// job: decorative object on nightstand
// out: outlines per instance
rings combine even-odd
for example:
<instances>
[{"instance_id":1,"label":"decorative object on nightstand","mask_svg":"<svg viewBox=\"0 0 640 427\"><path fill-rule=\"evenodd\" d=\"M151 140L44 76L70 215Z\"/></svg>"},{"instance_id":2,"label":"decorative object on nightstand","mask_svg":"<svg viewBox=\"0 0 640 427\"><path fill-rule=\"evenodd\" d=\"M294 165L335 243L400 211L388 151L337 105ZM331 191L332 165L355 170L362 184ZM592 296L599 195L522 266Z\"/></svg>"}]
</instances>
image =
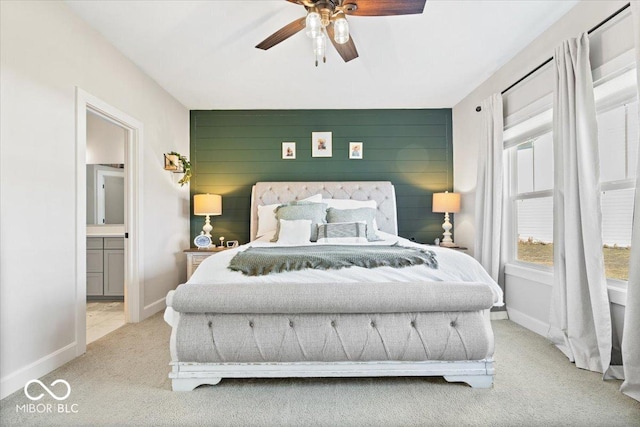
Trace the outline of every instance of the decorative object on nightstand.
<instances>
[{"instance_id":1,"label":"decorative object on nightstand","mask_svg":"<svg viewBox=\"0 0 640 427\"><path fill-rule=\"evenodd\" d=\"M204 235L211 238L211 232L213 228L210 222L210 216L212 215L216 216L222 214L222 199L220 195L210 194L200 194L194 195L194 215L202 216L206 216L205 223L203 227Z\"/></svg>"},{"instance_id":2,"label":"decorative object on nightstand","mask_svg":"<svg viewBox=\"0 0 640 427\"><path fill-rule=\"evenodd\" d=\"M201 234L197 236L194 240L194 242L195 246L199 249L203 249L208 248L212 245L212 241L210 237L206 236L202 230Z\"/></svg>"},{"instance_id":3,"label":"decorative object on nightstand","mask_svg":"<svg viewBox=\"0 0 640 427\"><path fill-rule=\"evenodd\" d=\"M445 219L442 227L444 230L442 242L439 244L442 246L451 247L456 246L451 237L452 235L451 231L452 227L449 218L449 213L458 213L460 210L460 193L450 193L447 191L443 193L434 193L433 198L432 211L435 213L445 213Z\"/></svg>"}]
</instances>

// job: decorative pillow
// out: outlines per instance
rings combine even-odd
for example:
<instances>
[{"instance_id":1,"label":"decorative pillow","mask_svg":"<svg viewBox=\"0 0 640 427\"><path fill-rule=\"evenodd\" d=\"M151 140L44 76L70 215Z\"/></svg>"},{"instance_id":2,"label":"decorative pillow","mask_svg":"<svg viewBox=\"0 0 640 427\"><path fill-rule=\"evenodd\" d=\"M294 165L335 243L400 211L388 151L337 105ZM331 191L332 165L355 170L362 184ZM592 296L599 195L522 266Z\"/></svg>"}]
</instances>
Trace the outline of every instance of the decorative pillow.
<instances>
[{"instance_id":1,"label":"decorative pillow","mask_svg":"<svg viewBox=\"0 0 640 427\"><path fill-rule=\"evenodd\" d=\"M343 209L356 209L366 207L370 208L377 209L377 202L374 200L369 200L365 201L349 199L322 199L322 203L326 203L328 206L328 208Z\"/></svg>"},{"instance_id":2,"label":"decorative pillow","mask_svg":"<svg viewBox=\"0 0 640 427\"><path fill-rule=\"evenodd\" d=\"M356 209L365 207L372 208L377 210L377 202L374 200L369 200L365 201L349 199L322 199L322 202L327 204L328 208L343 209ZM378 229L376 218L374 218L373 226L376 233Z\"/></svg>"},{"instance_id":3,"label":"decorative pillow","mask_svg":"<svg viewBox=\"0 0 640 427\"><path fill-rule=\"evenodd\" d=\"M278 244L289 245L297 245L309 243L311 235L311 220L287 220L281 219L278 221L279 227L279 236L277 242Z\"/></svg>"},{"instance_id":4,"label":"decorative pillow","mask_svg":"<svg viewBox=\"0 0 640 427\"><path fill-rule=\"evenodd\" d=\"M362 221L363 222L336 223L318 224L318 243L367 243L366 230L367 229L366 222Z\"/></svg>"},{"instance_id":5,"label":"decorative pillow","mask_svg":"<svg viewBox=\"0 0 640 427\"><path fill-rule=\"evenodd\" d=\"M299 202L293 202L289 204L279 206L276 210L276 218L279 220L283 219L288 220L302 220L306 219L312 221L310 228L311 232L310 241L315 242L317 239L317 224L326 223L326 209L327 205L323 203L315 203L303 201ZM272 240L274 242L278 241L279 237L279 228L278 228Z\"/></svg>"},{"instance_id":6,"label":"decorative pillow","mask_svg":"<svg viewBox=\"0 0 640 427\"><path fill-rule=\"evenodd\" d=\"M277 229L278 222L275 213L276 208L282 205L282 203L275 203L277 204L263 205L257 205L258 225L258 229L256 234L256 238L264 235ZM305 201L317 203L322 203L322 194L316 194L300 201Z\"/></svg>"},{"instance_id":7,"label":"decorative pillow","mask_svg":"<svg viewBox=\"0 0 640 427\"><path fill-rule=\"evenodd\" d=\"M375 241L380 240L375 233L374 222L376 214L376 209L366 207L364 208L350 209L342 210L333 208L327 209L327 222L330 223L357 222L365 221L367 225L366 234L368 241Z\"/></svg>"}]
</instances>

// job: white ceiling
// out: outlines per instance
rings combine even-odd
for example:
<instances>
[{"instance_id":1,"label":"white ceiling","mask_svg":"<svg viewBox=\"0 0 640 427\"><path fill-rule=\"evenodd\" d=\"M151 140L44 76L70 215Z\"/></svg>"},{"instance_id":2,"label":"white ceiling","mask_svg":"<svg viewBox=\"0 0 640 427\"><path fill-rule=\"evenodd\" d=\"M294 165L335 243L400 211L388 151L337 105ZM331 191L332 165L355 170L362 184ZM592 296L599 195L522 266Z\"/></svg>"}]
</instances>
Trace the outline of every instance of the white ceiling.
<instances>
[{"instance_id":1,"label":"white ceiling","mask_svg":"<svg viewBox=\"0 0 640 427\"><path fill-rule=\"evenodd\" d=\"M68 0L72 9L171 94L189 109L319 109L366 108L449 108L456 104L575 5L579 0L442 1L428 0L423 15L384 17L349 17L350 31L361 57L345 64L331 45L327 47L327 63L315 67L310 39L301 32L267 51L256 49L255 45L284 25L305 15L302 7L282 0L180 1L146 1Z\"/></svg>"}]
</instances>

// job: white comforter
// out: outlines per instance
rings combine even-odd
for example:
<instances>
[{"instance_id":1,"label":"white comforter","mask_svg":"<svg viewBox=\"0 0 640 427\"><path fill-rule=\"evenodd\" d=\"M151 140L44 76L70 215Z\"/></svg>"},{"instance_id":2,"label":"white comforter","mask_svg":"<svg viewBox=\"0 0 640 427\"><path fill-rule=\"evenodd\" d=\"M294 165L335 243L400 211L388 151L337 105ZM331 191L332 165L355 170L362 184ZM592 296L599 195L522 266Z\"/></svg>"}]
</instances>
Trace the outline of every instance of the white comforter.
<instances>
[{"instance_id":1,"label":"white comforter","mask_svg":"<svg viewBox=\"0 0 640 427\"><path fill-rule=\"evenodd\" d=\"M490 287L494 295L494 306L500 306L504 305L502 290L475 259L459 251L435 246L427 246L426 248L435 252L439 265L438 269L433 269L423 265L402 268L382 267L370 269L359 267L353 267L336 270L305 270L271 274L263 276L246 276L239 272L232 271L227 268L230 261L237 252L242 251L251 246L256 247L266 247L276 245L269 241L271 236L267 235L248 244L210 256L200 264L187 283L199 284L259 282L263 283L304 282L385 282L435 281L456 282L478 282L486 284ZM403 238L378 231L377 235L385 240L367 243L369 245L388 245L398 242L401 246L414 247L426 247ZM309 243L309 245L318 245L318 243Z\"/></svg>"}]
</instances>

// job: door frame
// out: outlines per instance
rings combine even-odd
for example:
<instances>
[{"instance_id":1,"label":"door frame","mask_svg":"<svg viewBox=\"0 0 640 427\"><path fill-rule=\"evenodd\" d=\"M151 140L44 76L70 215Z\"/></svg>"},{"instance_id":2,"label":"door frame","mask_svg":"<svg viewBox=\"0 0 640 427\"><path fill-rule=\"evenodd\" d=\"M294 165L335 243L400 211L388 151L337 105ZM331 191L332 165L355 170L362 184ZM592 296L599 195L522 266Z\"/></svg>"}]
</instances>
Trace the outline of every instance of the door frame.
<instances>
[{"instance_id":1,"label":"door frame","mask_svg":"<svg viewBox=\"0 0 640 427\"><path fill-rule=\"evenodd\" d=\"M129 237L124 239L125 245L125 322L134 323L141 321L142 306L144 299L142 257L142 165L141 158L143 139L143 123L76 86L76 332L76 356L86 352L86 176L87 119L85 114L89 111L127 130L125 149L125 231Z\"/></svg>"}]
</instances>

